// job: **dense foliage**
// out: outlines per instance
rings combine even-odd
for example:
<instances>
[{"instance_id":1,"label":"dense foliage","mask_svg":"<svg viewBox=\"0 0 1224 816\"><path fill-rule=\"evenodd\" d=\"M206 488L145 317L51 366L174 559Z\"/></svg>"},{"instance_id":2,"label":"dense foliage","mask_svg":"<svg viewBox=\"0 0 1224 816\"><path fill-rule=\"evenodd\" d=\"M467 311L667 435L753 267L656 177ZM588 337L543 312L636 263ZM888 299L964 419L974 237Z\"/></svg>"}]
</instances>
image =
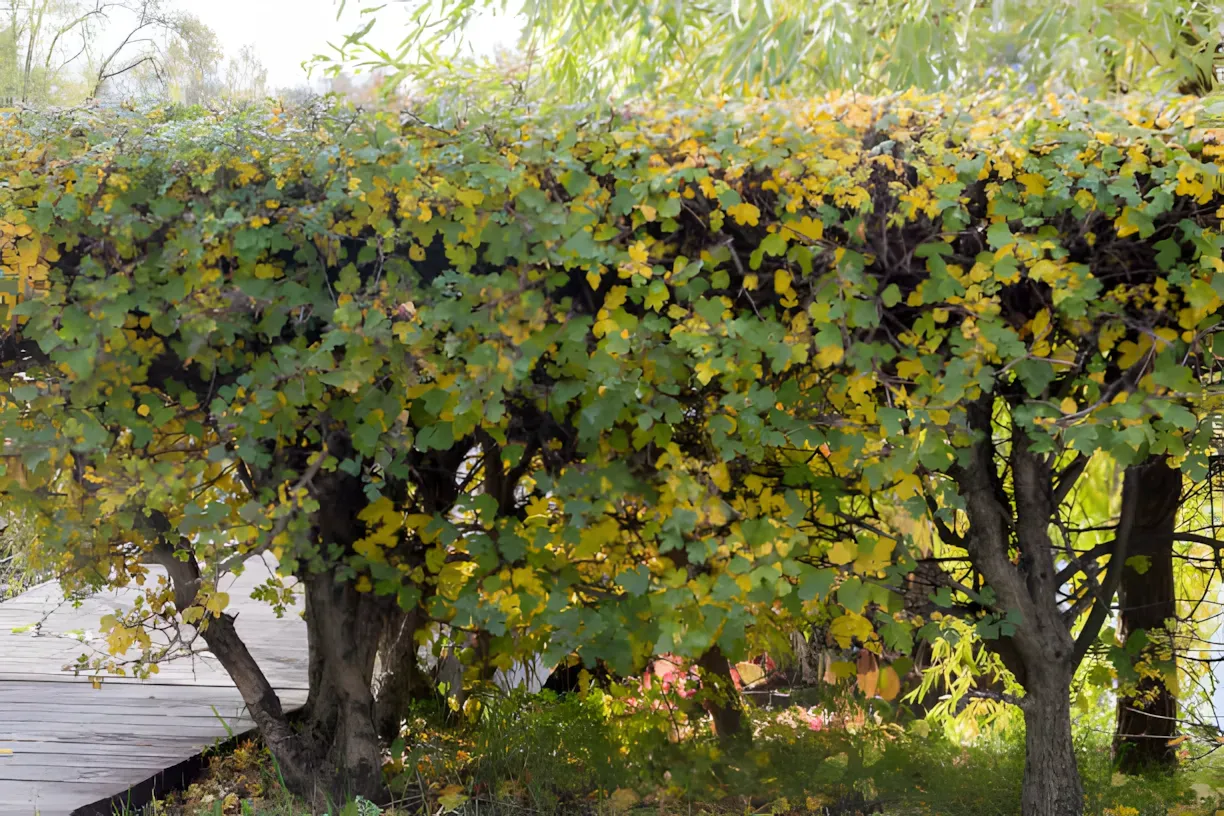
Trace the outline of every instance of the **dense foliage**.
<instances>
[{"instance_id":1,"label":"dense foliage","mask_svg":"<svg viewBox=\"0 0 1224 816\"><path fill-rule=\"evenodd\" d=\"M1025 814L1075 814L1083 807L1070 736L1069 683L1101 629L1126 555L1135 512L1124 512L1110 539L1069 498L1082 474L1111 461L1127 468L1128 485L1154 453L1201 476L1212 439L1216 334L1224 287L1216 141L1165 100L1124 112L1053 96L1036 106L904 96L690 106L498 122L458 131L390 113L261 110L223 120L180 111L10 116L4 123L3 259L23 287L43 287L15 309L4 346L5 492L33 512L42 557L74 585L143 582L146 600L127 617L107 619L116 668L147 671L199 631L242 691L291 785L320 798L345 788L376 797L382 786L370 674L391 629L413 638L439 621L471 634L477 675L524 654L581 655L627 673L663 651L695 658L710 677L793 621L822 620L837 645L860 648L864 687L895 697L900 673L889 661L945 631L940 615L967 615L1019 683L1029 736ZM303 591L311 637L311 702L296 732L234 629L218 577L260 552L275 553L287 578L259 590L271 604ZM920 565L937 566L918 611L903 600ZM169 621L190 626L169 642L148 633Z\"/></svg>"}]
</instances>

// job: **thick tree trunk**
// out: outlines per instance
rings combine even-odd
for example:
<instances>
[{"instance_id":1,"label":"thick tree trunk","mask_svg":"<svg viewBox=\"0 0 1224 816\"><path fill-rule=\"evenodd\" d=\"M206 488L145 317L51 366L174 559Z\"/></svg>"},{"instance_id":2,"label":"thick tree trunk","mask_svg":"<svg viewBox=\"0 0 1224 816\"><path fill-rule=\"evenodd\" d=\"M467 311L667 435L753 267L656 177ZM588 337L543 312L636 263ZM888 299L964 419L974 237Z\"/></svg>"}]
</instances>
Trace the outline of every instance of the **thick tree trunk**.
<instances>
[{"instance_id":1,"label":"thick tree trunk","mask_svg":"<svg viewBox=\"0 0 1224 816\"><path fill-rule=\"evenodd\" d=\"M713 687L716 696L706 702L705 708L711 716L714 734L723 743L746 742L751 740L751 733L745 726L745 713L742 706L742 700L734 685L730 672L731 664L716 644L704 653L697 663L702 672L703 683Z\"/></svg>"},{"instance_id":2,"label":"thick tree trunk","mask_svg":"<svg viewBox=\"0 0 1224 816\"><path fill-rule=\"evenodd\" d=\"M380 600L367 593L359 593L349 584L336 583L331 572L311 576L305 580L307 625L310 655L310 690L298 729L292 726L282 710L279 699L234 628L233 619L227 615L208 621L202 632L208 646L233 679L272 754L289 789L305 799L316 812L330 812L358 795L383 806L390 798L382 776L382 751L374 720L374 702L371 686L374 659L385 614Z\"/></svg>"},{"instance_id":3,"label":"thick tree trunk","mask_svg":"<svg viewBox=\"0 0 1224 816\"><path fill-rule=\"evenodd\" d=\"M397 609L389 615L384 630L379 651L380 674L375 683L375 719L380 737L387 743L393 742L400 734L403 720L412 703L430 698L436 693L432 680L419 664L419 646L415 637L420 625L417 610L406 612Z\"/></svg>"},{"instance_id":4,"label":"thick tree trunk","mask_svg":"<svg viewBox=\"0 0 1224 816\"><path fill-rule=\"evenodd\" d=\"M1119 592L1121 610L1119 632L1124 641L1143 631L1150 645L1138 656L1150 666L1161 658L1176 660L1169 647L1172 634L1166 624L1177 616L1173 568L1173 539L1182 492L1181 472L1168 467L1164 457L1157 457L1139 470L1135 527L1130 541L1129 554L1145 560L1128 564L1123 571ZM1176 763L1176 751L1167 744L1176 736L1177 698L1161 677L1145 672L1133 693L1119 697L1114 745L1114 754L1118 769L1124 773L1138 773L1156 768L1171 769ZM1166 655L1156 655L1161 650L1168 650Z\"/></svg>"},{"instance_id":5,"label":"thick tree trunk","mask_svg":"<svg viewBox=\"0 0 1224 816\"><path fill-rule=\"evenodd\" d=\"M1022 791L1022 816L1080 816L1083 812L1083 791L1073 746L1070 710L1070 676L1057 670L1037 677L1031 677L1022 705L1026 727L1026 759Z\"/></svg>"},{"instance_id":6,"label":"thick tree trunk","mask_svg":"<svg viewBox=\"0 0 1224 816\"><path fill-rule=\"evenodd\" d=\"M379 803L387 799L382 774L382 750L374 718L375 708L372 687L374 664L387 613L386 601L356 590L351 583L338 583L331 572L310 576L306 581L308 630L310 634L311 662L319 676L318 693L313 682L305 713L305 734L330 772L322 775L319 792L341 801L357 794Z\"/></svg>"}]
</instances>

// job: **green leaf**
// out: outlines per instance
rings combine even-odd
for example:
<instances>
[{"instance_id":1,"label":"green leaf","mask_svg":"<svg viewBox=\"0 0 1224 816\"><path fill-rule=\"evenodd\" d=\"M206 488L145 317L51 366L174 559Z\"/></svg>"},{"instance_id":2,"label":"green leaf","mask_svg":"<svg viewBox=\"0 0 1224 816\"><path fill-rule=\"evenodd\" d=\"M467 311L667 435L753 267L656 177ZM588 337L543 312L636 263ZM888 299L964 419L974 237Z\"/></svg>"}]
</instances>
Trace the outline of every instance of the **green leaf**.
<instances>
[{"instance_id":1,"label":"green leaf","mask_svg":"<svg viewBox=\"0 0 1224 816\"><path fill-rule=\"evenodd\" d=\"M416 436L415 444L418 450L424 451L435 450L445 450L451 448L455 442L453 435L451 422L440 422L423 428Z\"/></svg>"},{"instance_id":2,"label":"green leaf","mask_svg":"<svg viewBox=\"0 0 1224 816\"><path fill-rule=\"evenodd\" d=\"M1128 557L1125 562L1126 566L1133 570L1140 575L1144 575L1150 569L1151 563L1151 557L1141 555Z\"/></svg>"},{"instance_id":3,"label":"green leaf","mask_svg":"<svg viewBox=\"0 0 1224 816\"><path fill-rule=\"evenodd\" d=\"M1014 244L1016 240L1010 229L1009 225L1004 220L990 225L987 231L987 239L988 243L992 248L997 249Z\"/></svg>"}]
</instances>

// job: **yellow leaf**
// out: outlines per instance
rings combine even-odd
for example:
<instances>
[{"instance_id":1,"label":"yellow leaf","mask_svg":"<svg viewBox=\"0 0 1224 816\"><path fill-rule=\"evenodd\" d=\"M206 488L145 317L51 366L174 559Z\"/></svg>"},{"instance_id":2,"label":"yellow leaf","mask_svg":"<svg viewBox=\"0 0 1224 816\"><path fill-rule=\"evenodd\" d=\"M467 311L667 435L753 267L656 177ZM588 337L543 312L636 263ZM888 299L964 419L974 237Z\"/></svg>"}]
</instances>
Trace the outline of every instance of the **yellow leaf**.
<instances>
[{"instance_id":1,"label":"yellow leaf","mask_svg":"<svg viewBox=\"0 0 1224 816\"><path fill-rule=\"evenodd\" d=\"M727 213L740 225L746 225L755 226L759 223L760 211L756 206L746 202L742 202L725 209Z\"/></svg>"},{"instance_id":2,"label":"yellow leaf","mask_svg":"<svg viewBox=\"0 0 1224 816\"><path fill-rule=\"evenodd\" d=\"M777 294L783 294L790 291L793 278L790 272L785 269L779 269L775 272L774 281L774 289Z\"/></svg>"},{"instance_id":3,"label":"yellow leaf","mask_svg":"<svg viewBox=\"0 0 1224 816\"><path fill-rule=\"evenodd\" d=\"M736 663L736 669L743 687L748 687L764 678L765 674L764 669L760 666L754 663L746 662Z\"/></svg>"},{"instance_id":4,"label":"yellow leaf","mask_svg":"<svg viewBox=\"0 0 1224 816\"><path fill-rule=\"evenodd\" d=\"M891 666L887 666L880 671L879 683L877 692L882 699L890 702L896 698L900 691L900 679L895 669Z\"/></svg>"},{"instance_id":5,"label":"yellow leaf","mask_svg":"<svg viewBox=\"0 0 1224 816\"><path fill-rule=\"evenodd\" d=\"M648 205L640 205L639 208L647 222L652 222L656 220L657 211L655 207Z\"/></svg>"},{"instance_id":6,"label":"yellow leaf","mask_svg":"<svg viewBox=\"0 0 1224 816\"><path fill-rule=\"evenodd\" d=\"M13 749L0 748L0 756L12 756L14 753Z\"/></svg>"},{"instance_id":7,"label":"yellow leaf","mask_svg":"<svg viewBox=\"0 0 1224 816\"><path fill-rule=\"evenodd\" d=\"M1034 340L1043 337L1050 323L1050 314L1048 310L1042 308L1031 322L1031 329Z\"/></svg>"},{"instance_id":8,"label":"yellow leaf","mask_svg":"<svg viewBox=\"0 0 1224 816\"><path fill-rule=\"evenodd\" d=\"M1189 739L1189 735L1181 735L1170 740L1165 744L1168 746L1175 746L1180 744L1184 742Z\"/></svg>"},{"instance_id":9,"label":"yellow leaf","mask_svg":"<svg viewBox=\"0 0 1224 816\"><path fill-rule=\"evenodd\" d=\"M870 621L855 612L848 612L831 621L829 632L841 648L849 648L852 642L856 638L862 642L866 642L870 638L874 631Z\"/></svg>"},{"instance_id":10,"label":"yellow leaf","mask_svg":"<svg viewBox=\"0 0 1224 816\"><path fill-rule=\"evenodd\" d=\"M622 813L626 812L639 802L639 797L632 789L621 788L614 791L609 797L608 802L610 809L615 813Z\"/></svg>"},{"instance_id":11,"label":"yellow leaf","mask_svg":"<svg viewBox=\"0 0 1224 816\"><path fill-rule=\"evenodd\" d=\"M1076 413L1078 409L1078 405L1074 398L1068 397L1062 400L1060 404L1060 409L1064 415L1068 415Z\"/></svg>"},{"instance_id":12,"label":"yellow leaf","mask_svg":"<svg viewBox=\"0 0 1224 816\"><path fill-rule=\"evenodd\" d=\"M843 565L853 562L857 556L857 549L853 542L842 539L840 539L833 544L828 555L829 561L835 565Z\"/></svg>"},{"instance_id":13,"label":"yellow leaf","mask_svg":"<svg viewBox=\"0 0 1224 816\"><path fill-rule=\"evenodd\" d=\"M1033 173L1024 173L1016 176L1016 180L1021 182L1024 185L1026 193L1032 195L1041 195L1046 190L1046 181L1044 177L1039 174Z\"/></svg>"},{"instance_id":14,"label":"yellow leaf","mask_svg":"<svg viewBox=\"0 0 1224 816\"><path fill-rule=\"evenodd\" d=\"M1050 284L1054 284L1058 282L1063 275L1063 269L1057 264L1047 259L1043 259L1033 264L1029 270L1029 275L1032 279Z\"/></svg>"},{"instance_id":15,"label":"yellow leaf","mask_svg":"<svg viewBox=\"0 0 1224 816\"><path fill-rule=\"evenodd\" d=\"M484 193L478 190L461 190L456 193L456 199L462 203L470 207L475 207L482 203L484 199Z\"/></svg>"},{"instance_id":16,"label":"yellow leaf","mask_svg":"<svg viewBox=\"0 0 1224 816\"><path fill-rule=\"evenodd\" d=\"M840 363L844 355L844 351L841 346L833 345L828 345L819 349L817 356L817 361L820 367L825 368Z\"/></svg>"},{"instance_id":17,"label":"yellow leaf","mask_svg":"<svg viewBox=\"0 0 1224 816\"><path fill-rule=\"evenodd\" d=\"M924 365L920 360L904 360L896 365L898 375L909 380L914 380L927 373Z\"/></svg>"},{"instance_id":18,"label":"yellow leaf","mask_svg":"<svg viewBox=\"0 0 1224 816\"><path fill-rule=\"evenodd\" d=\"M459 808L470 798L463 792L463 788L459 785L452 784L442 789L439 796L438 801L444 810L444 812L453 812Z\"/></svg>"},{"instance_id":19,"label":"yellow leaf","mask_svg":"<svg viewBox=\"0 0 1224 816\"><path fill-rule=\"evenodd\" d=\"M142 404L137 408L137 412L140 416L145 417L150 414L150 409L148 405Z\"/></svg>"},{"instance_id":20,"label":"yellow leaf","mask_svg":"<svg viewBox=\"0 0 1224 816\"><path fill-rule=\"evenodd\" d=\"M23 267L31 267L37 264L38 260L40 246L39 242L33 239L27 239L18 242L18 257L19 265Z\"/></svg>"},{"instance_id":21,"label":"yellow leaf","mask_svg":"<svg viewBox=\"0 0 1224 816\"><path fill-rule=\"evenodd\" d=\"M719 490L724 491L729 491L731 487L730 477L726 463L720 462L709 469L709 474L712 480Z\"/></svg>"},{"instance_id":22,"label":"yellow leaf","mask_svg":"<svg viewBox=\"0 0 1224 816\"><path fill-rule=\"evenodd\" d=\"M783 226L811 242L819 241L823 236L823 224L820 220L814 219L809 216L806 216L797 221L790 221L784 222Z\"/></svg>"},{"instance_id":23,"label":"yellow leaf","mask_svg":"<svg viewBox=\"0 0 1224 816\"><path fill-rule=\"evenodd\" d=\"M206 602L205 607L207 611L214 615L214 617L219 617L229 604L230 599L228 593L222 592L217 592L210 596Z\"/></svg>"},{"instance_id":24,"label":"yellow leaf","mask_svg":"<svg viewBox=\"0 0 1224 816\"><path fill-rule=\"evenodd\" d=\"M636 263L643 264L647 262L649 255L644 243L640 241L629 247L628 252L630 259Z\"/></svg>"}]
</instances>

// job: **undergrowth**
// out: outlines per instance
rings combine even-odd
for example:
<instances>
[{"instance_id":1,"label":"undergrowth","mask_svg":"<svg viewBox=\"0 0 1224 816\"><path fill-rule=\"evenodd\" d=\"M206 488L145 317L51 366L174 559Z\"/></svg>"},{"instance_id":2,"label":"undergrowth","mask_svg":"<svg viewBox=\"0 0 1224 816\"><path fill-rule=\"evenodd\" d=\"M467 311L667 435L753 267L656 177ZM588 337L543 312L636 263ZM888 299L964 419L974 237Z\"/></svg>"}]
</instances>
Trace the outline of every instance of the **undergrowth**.
<instances>
[{"instance_id":1,"label":"undergrowth","mask_svg":"<svg viewBox=\"0 0 1224 816\"><path fill-rule=\"evenodd\" d=\"M39 582L44 576L32 565L29 556L29 527L20 516L10 515L5 518L0 518L0 601L17 595Z\"/></svg>"},{"instance_id":2,"label":"undergrowth","mask_svg":"<svg viewBox=\"0 0 1224 816\"><path fill-rule=\"evenodd\" d=\"M467 710L475 715L457 723L454 714L423 707L406 723L404 741L386 767L401 803L386 813L473 816L585 815L762 816L881 814L885 816L1013 816L1017 813L1023 766L1023 733L1000 733L967 747L954 744L920 720L903 727L861 710L835 716L816 709L755 710L753 746L737 752L722 752L711 738L699 732L675 742L675 731L658 727L662 719L641 713L618 717L615 699L600 693L558 697L546 694L483 698ZM1129 778L1114 774L1103 737L1085 732L1079 740L1078 755L1089 816L1212 816L1224 807L1224 767L1210 760L1189 766L1170 776ZM304 816L308 812L282 788L270 757L260 745L248 741L229 754L212 757L207 775L186 791L152 806L156 816ZM370 803L350 803L329 816L369 816Z\"/></svg>"}]
</instances>

